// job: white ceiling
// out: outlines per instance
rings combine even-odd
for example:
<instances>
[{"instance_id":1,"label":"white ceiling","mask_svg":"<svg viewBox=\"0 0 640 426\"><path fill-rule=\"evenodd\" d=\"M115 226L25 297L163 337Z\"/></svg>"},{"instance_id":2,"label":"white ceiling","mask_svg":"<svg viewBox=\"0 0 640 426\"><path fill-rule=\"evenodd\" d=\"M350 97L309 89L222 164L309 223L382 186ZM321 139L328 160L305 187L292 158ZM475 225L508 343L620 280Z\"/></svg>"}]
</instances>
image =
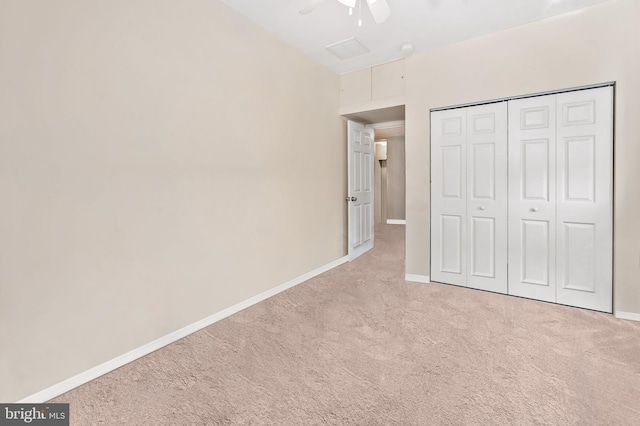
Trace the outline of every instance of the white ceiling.
<instances>
[{"instance_id":1,"label":"white ceiling","mask_svg":"<svg viewBox=\"0 0 640 426\"><path fill-rule=\"evenodd\" d=\"M348 16L348 8L335 0L323 0L311 14L302 15L297 12L306 6L310 0L220 0L230 6L325 66L340 74L402 58L400 48L403 43L413 43L416 53L553 16L573 11L609 0L387 0L391 10L391 17L383 24L375 24L363 0L362 27L357 26L357 10L353 16ZM343 60L337 58L327 50L325 46L356 36L371 52L354 58Z\"/></svg>"}]
</instances>

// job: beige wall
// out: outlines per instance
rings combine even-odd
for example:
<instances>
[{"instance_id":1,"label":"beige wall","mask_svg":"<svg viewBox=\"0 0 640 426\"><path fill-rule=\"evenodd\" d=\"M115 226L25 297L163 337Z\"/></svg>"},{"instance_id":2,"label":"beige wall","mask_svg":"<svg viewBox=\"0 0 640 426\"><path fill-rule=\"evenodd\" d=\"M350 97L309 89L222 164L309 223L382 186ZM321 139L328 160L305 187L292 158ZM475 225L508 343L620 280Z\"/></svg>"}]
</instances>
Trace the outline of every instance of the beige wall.
<instances>
[{"instance_id":1,"label":"beige wall","mask_svg":"<svg viewBox=\"0 0 640 426\"><path fill-rule=\"evenodd\" d=\"M378 142L386 141L387 147L386 178L386 219L405 220L405 168L404 145L405 143L404 136L391 136ZM377 152L374 161L374 201L375 213L374 217L376 223L382 223L382 169Z\"/></svg>"},{"instance_id":2,"label":"beige wall","mask_svg":"<svg viewBox=\"0 0 640 426\"><path fill-rule=\"evenodd\" d=\"M387 138L388 145L387 176L387 219L405 220L405 136L396 136Z\"/></svg>"},{"instance_id":3,"label":"beige wall","mask_svg":"<svg viewBox=\"0 0 640 426\"><path fill-rule=\"evenodd\" d=\"M636 0L612 0L606 3L568 14L452 45L408 58L406 62L406 123L407 211L406 270L408 274L429 275L429 178L430 174L429 133L429 108L445 106L611 81L616 81L615 151L614 272L614 310L640 314L640 210L640 92L640 2Z\"/></svg>"},{"instance_id":4,"label":"beige wall","mask_svg":"<svg viewBox=\"0 0 640 426\"><path fill-rule=\"evenodd\" d=\"M99 1L69 0L7 0L0 2L0 272L0 401L13 402L345 255L346 131L339 115L339 78L216 1L121 0Z\"/></svg>"},{"instance_id":5,"label":"beige wall","mask_svg":"<svg viewBox=\"0 0 640 426\"><path fill-rule=\"evenodd\" d=\"M374 150L374 219L375 223L382 223L382 204L381 200L382 198L381 194L382 184L382 168L380 164L379 159L378 150ZM375 143L381 142L385 142L385 140L380 140Z\"/></svg>"}]
</instances>

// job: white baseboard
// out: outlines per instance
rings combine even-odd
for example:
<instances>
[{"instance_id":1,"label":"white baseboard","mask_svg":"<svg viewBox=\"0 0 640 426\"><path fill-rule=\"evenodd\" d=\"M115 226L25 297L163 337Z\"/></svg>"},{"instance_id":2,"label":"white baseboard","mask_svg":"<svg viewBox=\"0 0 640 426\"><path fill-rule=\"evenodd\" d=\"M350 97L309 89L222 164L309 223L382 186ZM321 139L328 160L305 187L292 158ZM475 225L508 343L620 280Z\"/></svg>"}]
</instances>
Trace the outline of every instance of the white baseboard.
<instances>
[{"instance_id":1,"label":"white baseboard","mask_svg":"<svg viewBox=\"0 0 640 426\"><path fill-rule=\"evenodd\" d=\"M615 311L614 315L616 318L623 319L627 320L640 321L640 314L620 311Z\"/></svg>"},{"instance_id":2,"label":"white baseboard","mask_svg":"<svg viewBox=\"0 0 640 426\"><path fill-rule=\"evenodd\" d=\"M193 333L262 301L349 261L347 255L334 261L322 266L271 289L250 298L155 340L63 381L20 400L18 403L43 403L88 382L155 351Z\"/></svg>"},{"instance_id":3,"label":"white baseboard","mask_svg":"<svg viewBox=\"0 0 640 426\"><path fill-rule=\"evenodd\" d=\"M387 219L387 224L404 225L406 225L406 220L391 219Z\"/></svg>"},{"instance_id":4,"label":"white baseboard","mask_svg":"<svg viewBox=\"0 0 640 426\"><path fill-rule=\"evenodd\" d=\"M420 283L431 283L430 278L429 276L421 275L409 274L405 274L405 281Z\"/></svg>"}]
</instances>

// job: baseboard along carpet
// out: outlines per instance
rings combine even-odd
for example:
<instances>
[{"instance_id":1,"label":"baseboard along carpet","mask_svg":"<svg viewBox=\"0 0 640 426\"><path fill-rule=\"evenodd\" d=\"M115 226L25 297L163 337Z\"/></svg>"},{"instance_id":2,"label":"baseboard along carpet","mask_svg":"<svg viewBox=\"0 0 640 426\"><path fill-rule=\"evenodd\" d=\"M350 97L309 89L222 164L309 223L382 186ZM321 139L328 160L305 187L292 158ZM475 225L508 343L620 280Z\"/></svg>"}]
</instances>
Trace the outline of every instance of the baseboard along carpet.
<instances>
[{"instance_id":1,"label":"baseboard along carpet","mask_svg":"<svg viewBox=\"0 0 640 426\"><path fill-rule=\"evenodd\" d=\"M640 323L616 319L612 315L452 286L406 282L404 267L404 227L381 225L376 229L376 248L354 261L340 266L236 314L60 396L50 402L70 402L71 425L322 425L549 425L636 425L640 423Z\"/></svg>"}]
</instances>

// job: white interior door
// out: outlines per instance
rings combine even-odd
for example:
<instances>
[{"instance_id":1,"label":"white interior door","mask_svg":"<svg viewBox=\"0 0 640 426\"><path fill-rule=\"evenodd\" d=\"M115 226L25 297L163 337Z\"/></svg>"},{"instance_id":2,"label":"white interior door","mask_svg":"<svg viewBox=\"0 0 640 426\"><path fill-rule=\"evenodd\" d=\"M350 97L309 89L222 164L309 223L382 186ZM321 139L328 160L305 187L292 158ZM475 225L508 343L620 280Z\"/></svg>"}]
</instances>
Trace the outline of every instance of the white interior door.
<instances>
[{"instance_id":1,"label":"white interior door","mask_svg":"<svg viewBox=\"0 0 640 426\"><path fill-rule=\"evenodd\" d=\"M467 242L467 287L502 293L507 293L507 112L507 102L501 102L467 108L467 183Z\"/></svg>"},{"instance_id":2,"label":"white interior door","mask_svg":"<svg viewBox=\"0 0 640 426\"><path fill-rule=\"evenodd\" d=\"M348 121L348 191L347 202L349 203L348 212L349 229L348 234L348 250L349 260L353 260L372 248L374 244L374 180L373 176L374 170L373 166L374 156L374 137L373 128L353 121Z\"/></svg>"},{"instance_id":3,"label":"white interior door","mask_svg":"<svg viewBox=\"0 0 640 426\"><path fill-rule=\"evenodd\" d=\"M508 293L513 295L555 302L556 275L555 271L556 259L555 223L556 211L556 115L555 111L556 99L555 95L537 97L514 100L509 102L509 158L508 162L509 184L509 222L508 229L509 253L508 257L509 265Z\"/></svg>"},{"instance_id":4,"label":"white interior door","mask_svg":"<svg viewBox=\"0 0 640 426\"><path fill-rule=\"evenodd\" d=\"M467 109L462 108L450 110L436 111L431 113L431 276L432 281L466 286L467 279L466 258L466 197L467 168L466 141Z\"/></svg>"},{"instance_id":5,"label":"white interior door","mask_svg":"<svg viewBox=\"0 0 640 426\"><path fill-rule=\"evenodd\" d=\"M557 252L557 279L556 302L564 304L608 312L612 312L612 165L613 143L612 101L613 91L612 86L595 89L557 94L557 214L556 218Z\"/></svg>"}]
</instances>

